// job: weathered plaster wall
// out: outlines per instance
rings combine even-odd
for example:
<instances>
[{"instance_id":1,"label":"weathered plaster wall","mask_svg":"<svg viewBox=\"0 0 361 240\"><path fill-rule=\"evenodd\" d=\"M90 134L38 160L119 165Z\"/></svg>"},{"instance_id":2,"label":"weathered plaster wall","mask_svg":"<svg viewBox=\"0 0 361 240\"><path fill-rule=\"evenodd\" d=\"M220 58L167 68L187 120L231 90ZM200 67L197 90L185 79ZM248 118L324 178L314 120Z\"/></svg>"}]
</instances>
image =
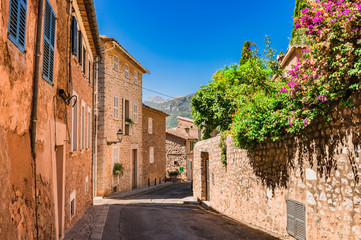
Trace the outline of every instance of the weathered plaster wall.
<instances>
[{"instance_id":1,"label":"weathered plaster wall","mask_svg":"<svg viewBox=\"0 0 361 240\"><path fill-rule=\"evenodd\" d=\"M230 135L227 140L227 167L223 167L220 159L219 136L196 144L194 158L194 195L199 199L205 200L205 168L201 157L203 151L209 153L210 178L214 174L214 184L210 184L210 205L217 210L233 218L282 235L287 235L287 218L286 199L293 199L306 205L306 239L358 239L361 235L361 185L360 181L361 171L359 156L361 151L360 140L360 134L361 126L360 122L361 112L360 104L361 96L356 94L354 102L355 106L352 110L337 106L332 111L330 123L320 119L316 120L296 137L288 136L285 140L260 144L252 153L233 146Z\"/></svg>"},{"instance_id":2,"label":"weathered plaster wall","mask_svg":"<svg viewBox=\"0 0 361 240\"><path fill-rule=\"evenodd\" d=\"M102 196L113 192L113 186L117 187L117 191L123 191L132 189L133 185L134 168L133 163L133 150L137 150L138 161L137 166L138 171L137 178L137 186L141 186L145 184L143 181L144 177L142 172L143 166L142 156L143 158L142 135L142 74L138 67L116 48L106 52L100 66L99 77L99 113L98 136L97 188L97 194ZM124 123L124 108L123 99L129 100L129 116L134 122L134 104L138 105L138 119L137 123L133 123L130 128L130 135L124 135L121 143L117 143L110 146L107 145L107 141L118 141L116 134L120 128L125 134ZM119 178L113 178L112 170L113 172L112 155L113 147L119 147L119 162L125 167L124 175ZM114 111L113 106L114 96L119 96L119 118L114 120ZM119 60L119 70L114 70L114 56L117 56ZM104 49L111 49L113 45L102 40ZM127 64L129 68L129 78L125 77L125 65ZM136 85L134 82L134 72L138 71L138 81Z\"/></svg>"},{"instance_id":3,"label":"weathered plaster wall","mask_svg":"<svg viewBox=\"0 0 361 240\"><path fill-rule=\"evenodd\" d=\"M153 185L156 178L158 184L160 178L163 183L166 173L166 115L159 113L148 108L143 106L143 171L143 185L148 184L148 178ZM148 118L153 118L153 130L152 134L148 134ZM150 155L149 151L150 147L154 147L154 162L150 164Z\"/></svg>"}]
</instances>

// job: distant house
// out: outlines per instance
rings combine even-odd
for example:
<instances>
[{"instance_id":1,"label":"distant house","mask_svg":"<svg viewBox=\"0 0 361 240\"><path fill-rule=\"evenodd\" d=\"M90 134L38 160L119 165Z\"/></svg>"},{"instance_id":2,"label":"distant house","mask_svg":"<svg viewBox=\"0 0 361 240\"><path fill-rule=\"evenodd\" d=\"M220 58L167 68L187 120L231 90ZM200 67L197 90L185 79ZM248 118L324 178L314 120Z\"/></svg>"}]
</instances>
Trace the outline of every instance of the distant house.
<instances>
[{"instance_id":1,"label":"distant house","mask_svg":"<svg viewBox=\"0 0 361 240\"><path fill-rule=\"evenodd\" d=\"M101 196L117 191L123 191L132 189L145 184L141 175L142 153L142 75L150 72L121 46L117 40L104 36L100 37L103 49L103 58L100 64L99 77L99 98L98 145L97 179L96 193ZM124 175L120 177L118 176L113 176L113 168L116 163L124 165Z\"/></svg>"},{"instance_id":2,"label":"distant house","mask_svg":"<svg viewBox=\"0 0 361 240\"><path fill-rule=\"evenodd\" d=\"M166 135L167 162L167 173L179 170L180 176L183 180L192 180L193 149L195 144L200 138L200 133L198 129L194 124L194 122L192 119L181 117L177 117L178 123L176 128L166 130L167 134Z\"/></svg>"},{"instance_id":3,"label":"distant house","mask_svg":"<svg viewBox=\"0 0 361 240\"><path fill-rule=\"evenodd\" d=\"M166 117L170 115L163 112L145 105L143 103L143 158L142 171L143 183L147 183L148 181L152 184L163 182L165 177L166 171Z\"/></svg>"}]
</instances>

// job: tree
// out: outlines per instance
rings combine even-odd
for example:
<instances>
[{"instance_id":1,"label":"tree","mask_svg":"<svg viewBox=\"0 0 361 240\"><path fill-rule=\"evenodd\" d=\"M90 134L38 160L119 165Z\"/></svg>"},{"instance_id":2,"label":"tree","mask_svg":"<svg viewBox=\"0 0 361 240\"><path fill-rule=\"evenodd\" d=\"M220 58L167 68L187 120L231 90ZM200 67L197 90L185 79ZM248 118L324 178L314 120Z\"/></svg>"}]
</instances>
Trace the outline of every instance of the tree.
<instances>
[{"instance_id":1,"label":"tree","mask_svg":"<svg viewBox=\"0 0 361 240\"><path fill-rule=\"evenodd\" d=\"M296 23L294 21L293 26L292 32L291 35L291 44L295 45L298 44L307 44L307 42L308 38L305 35L305 30L303 29L296 29L295 26ZM294 19L298 18L301 15L302 11L303 10L309 6L307 2L307 0L296 0L295 8L294 13Z\"/></svg>"},{"instance_id":2,"label":"tree","mask_svg":"<svg viewBox=\"0 0 361 240\"><path fill-rule=\"evenodd\" d=\"M239 65L242 65L248 61L252 56L251 46L251 42L249 41L245 41L242 49L241 58L239 62Z\"/></svg>"}]
</instances>

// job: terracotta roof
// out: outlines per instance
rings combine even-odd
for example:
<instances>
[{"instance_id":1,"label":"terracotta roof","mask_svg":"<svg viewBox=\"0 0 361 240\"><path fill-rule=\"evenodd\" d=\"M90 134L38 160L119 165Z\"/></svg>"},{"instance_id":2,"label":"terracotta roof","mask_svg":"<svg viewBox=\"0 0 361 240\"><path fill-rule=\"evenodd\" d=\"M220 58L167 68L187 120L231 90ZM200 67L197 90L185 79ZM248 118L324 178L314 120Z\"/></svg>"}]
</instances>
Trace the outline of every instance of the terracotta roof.
<instances>
[{"instance_id":1,"label":"terracotta roof","mask_svg":"<svg viewBox=\"0 0 361 240\"><path fill-rule=\"evenodd\" d=\"M97 22L95 8L94 4L94 0L77 0L78 6L83 22L86 32L87 37L89 41L91 48L91 49L95 56L101 56L101 45L99 36L99 32Z\"/></svg>"},{"instance_id":2,"label":"terracotta roof","mask_svg":"<svg viewBox=\"0 0 361 240\"><path fill-rule=\"evenodd\" d=\"M157 109L150 107L144 104L143 103L143 107L154 112L156 112L160 114L165 115L167 117L170 115L166 113Z\"/></svg>"},{"instance_id":3,"label":"terracotta roof","mask_svg":"<svg viewBox=\"0 0 361 240\"><path fill-rule=\"evenodd\" d=\"M144 67L128 52L116 39L105 36L100 36L100 39L104 41L105 42L110 42L108 41L115 43L115 44L122 53L143 71L143 73L147 73L150 74L150 72Z\"/></svg>"},{"instance_id":4,"label":"terracotta roof","mask_svg":"<svg viewBox=\"0 0 361 240\"><path fill-rule=\"evenodd\" d=\"M194 123L194 120L189 118L182 117L178 116L177 119L185 120L186 121Z\"/></svg>"},{"instance_id":5,"label":"terracotta roof","mask_svg":"<svg viewBox=\"0 0 361 240\"><path fill-rule=\"evenodd\" d=\"M287 61L295 50L301 48L306 48L306 45L290 45L288 48L286 53L282 60L282 62L280 64L283 69L284 67L284 66Z\"/></svg>"},{"instance_id":6,"label":"terracotta roof","mask_svg":"<svg viewBox=\"0 0 361 240\"><path fill-rule=\"evenodd\" d=\"M182 131L175 129L166 129L166 133L183 139L186 140L199 140L196 138L192 137L188 134Z\"/></svg>"}]
</instances>

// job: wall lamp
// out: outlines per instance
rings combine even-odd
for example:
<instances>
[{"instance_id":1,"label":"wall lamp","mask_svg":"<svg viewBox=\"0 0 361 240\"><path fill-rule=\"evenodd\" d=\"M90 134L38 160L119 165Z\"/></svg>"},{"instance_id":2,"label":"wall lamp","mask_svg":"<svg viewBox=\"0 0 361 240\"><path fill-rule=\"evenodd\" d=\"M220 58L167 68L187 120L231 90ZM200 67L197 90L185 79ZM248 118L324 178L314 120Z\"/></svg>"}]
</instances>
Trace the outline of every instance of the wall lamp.
<instances>
[{"instance_id":1,"label":"wall lamp","mask_svg":"<svg viewBox=\"0 0 361 240\"><path fill-rule=\"evenodd\" d=\"M77 97L76 95L70 96L64 91L66 90L60 89L58 91L59 96L65 101L66 105L69 105L71 100L71 99L75 98L76 100L75 99L73 106L71 107L74 107L77 101Z\"/></svg>"},{"instance_id":2,"label":"wall lamp","mask_svg":"<svg viewBox=\"0 0 361 240\"><path fill-rule=\"evenodd\" d=\"M121 143L123 137L123 133L121 129L119 129L117 133L116 133L118 141L107 141L107 144L108 146L113 144L120 143Z\"/></svg>"}]
</instances>

